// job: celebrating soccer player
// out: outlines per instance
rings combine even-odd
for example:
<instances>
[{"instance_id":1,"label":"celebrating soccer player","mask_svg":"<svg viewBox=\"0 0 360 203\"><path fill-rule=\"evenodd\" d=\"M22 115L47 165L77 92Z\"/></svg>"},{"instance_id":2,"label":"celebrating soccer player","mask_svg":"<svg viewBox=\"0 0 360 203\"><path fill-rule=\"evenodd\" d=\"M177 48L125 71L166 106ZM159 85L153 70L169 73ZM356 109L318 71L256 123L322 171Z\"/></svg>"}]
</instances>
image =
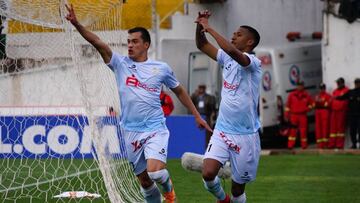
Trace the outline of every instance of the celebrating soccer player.
<instances>
[{"instance_id":1,"label":"celebrating soccer player","mask_svg":"<svg viewBox=\"0 0 360 203\"><path fill-rule=\"evenodd\" d=\"M257 170L260 153L260 141L258 132L260 125L257 109L259 98L259 86L262 73L260 60L253 55L252 51L258 44L260 40L259 33L253 28L249 26L241 26L234 33L231 42L228 41L212 28L208 22L210 15L210 11L202 11L199 15L196 21L197 25L196 34L196 43L198 48L221 65L223 69L222 75L224 80L221 95L221 101L219 109L219 114L214 131L204 156L202 175L206 189L214 195L218 200L218 202L229 202L242 203L246 202L245 188L245 184L255 179ZM217 176L221 166L229 160L231 164L232 178L231 201L229 196L224 191ZM205 33L210 34L215 40L220 47L220 49L215 48L206 38Z\"/></svg>"},{"instance_id":2,"label":"celebrating soccer player","mask_svg":"<svg viewBox=\"0 0 360 203\"><path fill-rule=\"evenodd\" d=\"M159 95L163 83L172 90L183 104L191 111L194 116L199 127L203 127L211 131L211 129L201 117L184 88L179 83L170 67L164 62L152 60L148 59L148 50L150 46L150 34L145 28L139 27L128 30L128 56L122 56L112 51L109 46L102 41L98 36L88 30L78 22L72 5L66 6L69 13L66 17L84 38L96 48L104 61L114 73L116 78L121 104L122 111L121 120L121 129L124 136L129 161L133 165L134 171L140 181L142 191L147 203L161 203L161 197L160 192L154 181L162 186L166 202L175 202L175 191L166 168L166 163L169 132L165 124L165 120L163 112L161 108Z\"/></svg>"}]
</instances>

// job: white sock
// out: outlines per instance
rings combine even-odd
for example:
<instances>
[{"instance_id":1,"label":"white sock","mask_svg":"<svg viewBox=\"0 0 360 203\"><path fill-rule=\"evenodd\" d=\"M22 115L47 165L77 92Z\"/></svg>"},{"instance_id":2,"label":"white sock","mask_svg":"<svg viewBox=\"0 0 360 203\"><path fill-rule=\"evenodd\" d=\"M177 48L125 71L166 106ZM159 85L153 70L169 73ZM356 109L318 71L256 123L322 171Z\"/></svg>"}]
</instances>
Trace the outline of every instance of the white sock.
<instances>
[{"instance_id":1,"label":"white sock","mask_svg":"<svg viewBox=\"0 0 360 203\"><path fill-rule=\"evenodd\" d=\"M161 203L161 195L159 190L155 183L153 183L153 185L146 189L141 187L141 192L143 193L146 203Z\"/></svg>"},{"instance_id":2,"label":"white sock","mask_svg":"<svg viewBox=\"0 0 360 203\"><path fill-rule=\"evenodd\" d=\"M219 200L224 200L226 197L226 195L220 183L220 181L217 175L213 181L208 181L202 180L204 181L204 185L207 190L211 193Z\"/></svg>"},{"instance_id":3,"label":"white sock","mask_svg":"<svg viewBox=\"0 0 360 203\"><path fill-rule=\"evenodd\" d=\"M245 191L243 194L237 197L232 196L232 198L231 198L233 203L246 203L246 196Z\"/></svg>"},{"instance_id":4,"label":"white sock","mask_svg":"<svg viewBox=\"0 0 360 203\"><path fill-rule=\"evenodd\" d=\"M168 171L165 169L163 169L158 171L152 172L148 172L149 177L154 181L161 185L163 189L164 192L169 192L171 191L173 186L170 180L170 177Z\"/></svg>"}]
</instances>

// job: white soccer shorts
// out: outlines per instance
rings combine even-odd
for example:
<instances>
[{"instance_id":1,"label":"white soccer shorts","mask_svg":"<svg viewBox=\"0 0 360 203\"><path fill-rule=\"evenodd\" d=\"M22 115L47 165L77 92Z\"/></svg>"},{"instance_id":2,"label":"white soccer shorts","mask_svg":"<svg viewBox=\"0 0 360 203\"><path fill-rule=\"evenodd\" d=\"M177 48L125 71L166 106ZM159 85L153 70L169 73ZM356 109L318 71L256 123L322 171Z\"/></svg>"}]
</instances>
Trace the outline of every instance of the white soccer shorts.
<instances>
[{"instance_id":1,"label":"white soccer shorts","mask_svg":"<svg viewBox=\"0 0 360 203\"><path fill-rule=\"evenodd\" d=\"M162 161L164 163L166 163L168 147L169 132L167 129L163 129L155 131L147 132L139 132L127 131L122 129L123 136L125 140L125 144L127 152L127 157L133 168L135 175L139 175L141 173L146 170L147 164L147 159L154 159Z\"/></svg>"},{"instance_id":2,"label":"white soccer shorts","mask_svg":"<svg viewBox=\"0 0 360 203\"><path fill-rule=\"evenodd\" d=\"M207 147L204 157L204 160L208 158L218 160L223 166L226 161L230 161L231 168L232 174L232 180L237 183L242 184L250 182L255 180L261 151L259 134L257 133L249 134L245 135L235 134L226 134L222 132L215 129Z\"/></svg>"}]
</instances>

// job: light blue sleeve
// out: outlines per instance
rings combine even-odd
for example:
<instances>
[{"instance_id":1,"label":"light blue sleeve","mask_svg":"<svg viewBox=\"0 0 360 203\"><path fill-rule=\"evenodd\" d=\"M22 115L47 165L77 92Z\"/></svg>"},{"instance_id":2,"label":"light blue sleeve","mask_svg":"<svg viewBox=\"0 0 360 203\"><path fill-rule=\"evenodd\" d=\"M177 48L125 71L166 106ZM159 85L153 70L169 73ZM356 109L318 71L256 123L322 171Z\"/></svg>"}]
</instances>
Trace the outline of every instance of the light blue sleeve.
<instances>
[{"instance_id":1,"label":"light blue sleeve","mask_svg":"<svg viewBox=\"0 0 360 203\"><path fill-rule=\"evenodd\" d=\"M113 71L115 71L119 66L120 68L121 63L125 58L125 56L123 56L115 52L111 52L113 53L111 58L110 63L107 64L108 67Z\"/></svg>"},{"instance_id":2,"label":"light blue sleeve","mask_svg":"<svg viewBox=\"0 0 360 203\"><path fill-rule=\"evenodd\" d=\"M164 84L169 88L176 88L180 84L178 80L177 80L173 71L168 65L164 66L166 67L166 71L164 79Z\"/></svg>"},{"instance_id":3,"label":"light blue sleeve","mask_svg":"<svg viewBox=\"0 0 360 203\"><path fill-rule=\"evenodd\" d=\"M217 56L217 61L219 65L224 65L225 62L229 56L221 49L218 49Z\"/></svg>"},{"instance_id":4,"label":"light blue sleeve","mask_svg":"<svg viewBox=\"0 0 360 203\"><path fill-rule=\"evenodd\" d=\"M257 72L255 71L260 71L261 69L261 62L256 56L252 54L244 53L244 54L248 56L250 60L250 64L244 68L250 68L251 70L252 71Z\"/></svg>"},{"instance_id":5,"label":"light blue sleeve","mask_svg":"<svg viewBox=\"0 0 360 203\"><path fill-rule=\"evenodd\" d=\"M250 60L250 64L249 65L245 67L242 66L240 67L247 68L251 69L251 71L260 71L261 69L261 63L259 59L254 56L256 55L245 53L244 54L248 56ZM223 65L228 62L232 60L233 60L228 54L221 49L219 49L217 55L217 60L220 65Z\"/></svg>"}]
</instances>

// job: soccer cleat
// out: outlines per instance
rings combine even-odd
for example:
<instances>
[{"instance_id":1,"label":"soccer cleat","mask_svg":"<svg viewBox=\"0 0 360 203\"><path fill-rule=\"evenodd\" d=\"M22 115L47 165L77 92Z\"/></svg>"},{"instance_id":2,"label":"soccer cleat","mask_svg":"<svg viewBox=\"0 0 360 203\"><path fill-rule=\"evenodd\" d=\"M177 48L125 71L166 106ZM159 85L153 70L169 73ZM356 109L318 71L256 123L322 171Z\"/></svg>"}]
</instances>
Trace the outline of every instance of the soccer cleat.
<instances>
[{"instance_id":1,"label":"soccer cleat","mask_svg":"<svg viewBox=\"0 0 360 203\"><path fill-rule=\"evenodd\" d=\"M218 200L217 203L230 203L231 201L230 196L226 194L226 196L224 200Z\"/></svg>"},{"instance_id":2,"label":"soccer cleat","mask_svg":"<svg viewBox=\"0 0 360 203\"><path fill-rule=\"evenodd\" d=\"M165 202L166 203L175 203L176 201L176 195L174 190L174 186L171 179L169 179L172 188L170 192L165 192L163 195Z\"/></svg>"},{"instance_id":3,"label":"soccer cleat","mask_svg":"<svg viewBox=\"0 0 360 203\"><path fill-rule=\"evenodd\" d=\"M163 194L165 201L165 203L175 203L176 201L176 196L173 186L172 189L170 192L166 192Z\"/></svg>"}]
</instances>

